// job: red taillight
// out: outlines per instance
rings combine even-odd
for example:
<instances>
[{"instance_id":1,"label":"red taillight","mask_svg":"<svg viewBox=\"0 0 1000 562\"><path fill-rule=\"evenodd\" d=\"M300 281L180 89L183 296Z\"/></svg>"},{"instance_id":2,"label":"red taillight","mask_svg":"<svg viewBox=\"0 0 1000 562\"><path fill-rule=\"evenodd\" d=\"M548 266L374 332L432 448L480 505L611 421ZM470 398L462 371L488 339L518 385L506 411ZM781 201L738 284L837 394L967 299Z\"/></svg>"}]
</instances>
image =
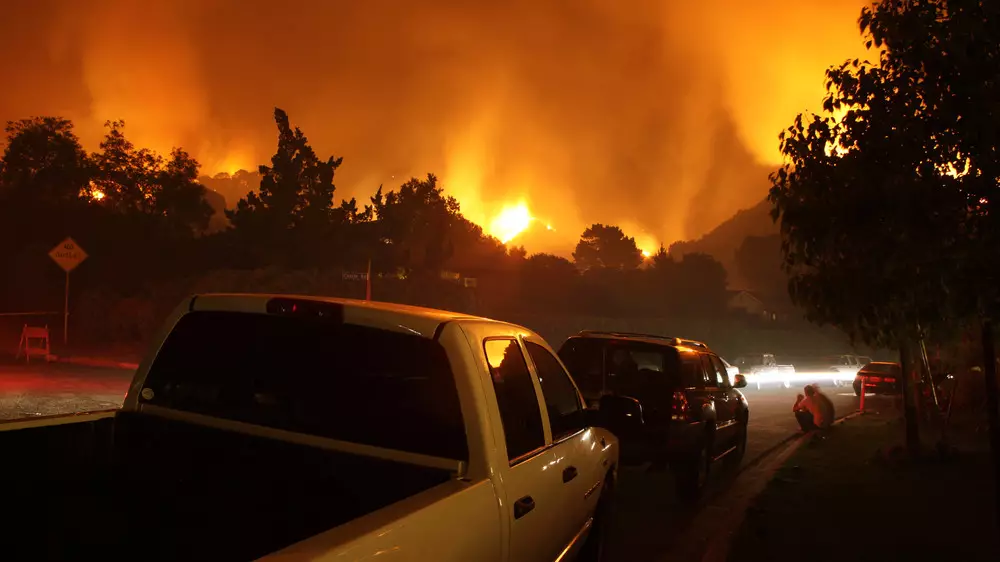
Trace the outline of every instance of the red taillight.
<instances>
[{"instance_id":1,"label":"red taillight","mask_svg":"<svg viewBox=\"0 0 1000 562\"><path fill-rule=\"evenodd\" d=\"M871 376L867 378L870 383L875 383L882 382L882 377L873 376Z\"/></svg>"},{"instance_id":2,"label":"red taillight","mask_svg":"<svg viewBox=\"0 0 1000 562\"><path fill-rule=\"evenodd\" d=\"M671 419L686 419L690 412L690 406L685 393L680 391L674 391L673 396L671 414Z\"/></svg>"}]
</instances>

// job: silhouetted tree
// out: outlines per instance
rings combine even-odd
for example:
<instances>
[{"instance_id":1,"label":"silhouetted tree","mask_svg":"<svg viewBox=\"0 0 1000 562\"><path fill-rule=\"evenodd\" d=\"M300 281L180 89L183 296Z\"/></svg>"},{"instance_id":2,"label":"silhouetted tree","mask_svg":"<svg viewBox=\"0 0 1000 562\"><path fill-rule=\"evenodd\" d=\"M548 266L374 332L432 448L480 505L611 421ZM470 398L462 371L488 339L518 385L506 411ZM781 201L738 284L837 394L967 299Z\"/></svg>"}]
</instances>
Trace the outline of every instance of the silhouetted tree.
<instances>
[{"instance_id":1,"label":"silhouetted tree","mask_svg":"<svg viewBox=\"0 0 1000 562\"><path fill-rule=\"evenodd\" d=\"M402 267L429 272L435 272L441 269L452 255L453 251L451 232L463 219L460 214L459 204L455 198L444 195L442 188L438 186L436 176L429 173L424 181L413 177L397 190L382 194L381 187L372 200L373 212L377 222L378 239L388 250L392 262Z\"/></svg>"},{"instance_id":2,"label":"silhouetted tree","mask_svg":"<svg viewBox=\"0 0 1000 562\"><path fill-rule=\"evenodd\" d=\"M227 213L235 229L253 233L260 239L275 235L281 231L301 227L316 233L326 230L332 223L333 215L334 174L343 159L331 157L325 160L318 158L301 129L291 126L287 114L279 108L275 108L274 116L278 131L278 142L277 151L271 159L271 166L260 166L259 171L261 179L257 192L251 191L237 203L236 209Z\"/></svg>"},{"instance_id":3,"label":"silhouetted tree","mask_svg":"<svg viewBox=\"0 0 1000 562\"><path fill-rule=\"evenodd\" d=\"M156 174L157 188L155 192L153 208L154 213L165 220L168 226L174 230L181 233L204 232L207 228L214 211L206 199L206 188L197 181L200 164L184 150L175 148L166 164Z\"/></svg>"},{"instance_id":4,"label":"silhouetted tree","mask_svg":"<svg viewBox=\"0 0 1000 562\"><path fill-rule=\"evenodd\" d=\"M891 46L881 51L877 67L855 59L827 72L828 94L824 104L825 116L800 116L782 136L781 149L789 163L772 175L770 199L774 205L773 218L780 218L785 265L789 273L791 298L805 309L809 320L838 326L853 338L874 346L898 348L904 371L904 401L908 446L913 453L920 446L910 386L914 343L942 326L954 301L949 285L956 281L956 252L961 252L968 205L957 178L945 173L947 165L957 162L942 142L947 136L936 121L934 104L928 104L924 82L928 71L922 64L902 63ZM925 7L935 3L889 1L862 12L861 28L878 47L887 36L898 39L904 53L913 40L903 36L916 31L917 42L927 40L923 26L933 24L934 10ZM842 109L847 112L839 122L829 115Z\"/></svg>"},{"instance_id":5,"label":"silhouetted tree","mask_svg":"<svg viewBox=\"0 0 1000 562\"><path fill-rule=\"evenodd\" d=\"M248 193L258 189L261 177L257 171L240 170L232 174L221 172L211 176L202 176L197 179L206 187L222 195L227 202L227 207L234 207L236 203Z\"/></svg>"},{"instance_id":6,"label":"silhouetted tree","mask_svg":"<svg viewBox=\"0 0 1000 562\"><path fill-rule=\"evenodd\" d=\"M866 93L889 86L896 87L879 99L897 117L902 115L919 121L925 136L920 171L927 176L947 174L942 182L949 196L965 204L941 208L929 201L928 210L934 213L930 228L932 234L958 241L948 249L947 263L919 264L921 272L933 267L946 275L947 300L937 304L950 306L954 315L976 318L980 324L990 436L996 479L1000 482L1000 410L998 400L994 324L1000 312L1000 220L996 206L1000 198L1000 155L998 151L1000 116L996 103L1000 96L1000 3L990 0L890 0L863 11L860 22L870 44L880 49L879 70L861 82L875 82L875 86L859 85ZM857 68L840 70L849 79L861 74ZM1000 486L996 486L996 508L1000 518Z\"/></svg>"},{"instance_id":7,"label":"silhouetted tree","mask_svg":"<svg viewBox=\"0 0 1000 562\"><path fill-rule=\"evenodd\" d=\"M524 246L515 246L508 248L507 252L509 257L515 262L523 261L527 259L527 252Z\"/></svg>"},{"instance_id":8,"label":"silhouetted tree","mask_svg":"<svg viewBox=\"0 0 1000 562\"><path fill-rule=\"evenodd\" d=\"M582 270L601 268L624 270L637 269L642 262L642 255L637 246L634 238L626 236L619 227L597 223L589 227L583 232L574 252L573 257L576 264Z\"/></svg>"},{"instance_id":9,"label":"silhouetted tree","mask_svg":"<svg viewBox=\"0 0 1000 562\"><path fill-rule=\"evenodd\" d=\"M91 177L91 168L88 157L73 130L72 121L57 117L34 117L15 121L9 121L6 126L6 144L0 166L0 197L17 198L22 204L28 200L52 204L76 201L89 184Z\"/></svg>"},{"instance_id":10,"label":"silhouetted tree","mask_svg":"<svg viewBox=\"0 0 1000 562\"><path fill-rule=\"evenodd\" d=\"M141 148L137 149L124 133L125 122L121 120L105 122L108 132L100 144L100 152L93 154L92 158L97 168L96 178L93 183L91 196L99 200L101 204L120 213L129 213L138 212L151 215L155 208L158 174L163 164L162 157L149 149Z\"/></svg>"},{"instance_id":11,"label":"silhouetted tree","mask_svg":"<svg viewBox=\"0 0 1000 562\"><path fill-rule=\"evenodd\" d=\"M695 253L686 254L677 261L661 248L654 256L648 273L653 280L653 302L662 301L666 306L668 312L686 315L701 314L722 314L728 305L727 274L723 265L707 254Z\"/></svg>"},{"instance_id":12,"label":"silhouetted tree","mask_svg":"<svg viewBox=\"0 0 1000 562\"><path fill-rule=\"evenodd\" d=\"M566 258L544 253L537 253L528 257L524 263L520 273L520 300L527 310L537 311L541 310L553 312L570 312L579 308L577 301L578 295L576 289L580 275L576 266Z\"/></svg>"}]
</instances>

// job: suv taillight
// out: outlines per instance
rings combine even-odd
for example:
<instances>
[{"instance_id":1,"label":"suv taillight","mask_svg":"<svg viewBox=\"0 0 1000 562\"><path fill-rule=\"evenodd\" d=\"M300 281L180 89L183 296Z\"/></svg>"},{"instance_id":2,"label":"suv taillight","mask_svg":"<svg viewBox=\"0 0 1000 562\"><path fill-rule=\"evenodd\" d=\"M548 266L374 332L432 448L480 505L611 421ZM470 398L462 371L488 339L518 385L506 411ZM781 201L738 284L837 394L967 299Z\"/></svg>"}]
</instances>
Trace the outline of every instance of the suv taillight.
<instances>
[{"instance_id":1,"label":"suv taillight","mask_svg":"<svg viewBox=\"0 0 1000 562\"><path fill-rule=\"evenodd\" d=\"M673 394L671 413L671 420L687 420L690 414L690 405L685 393L681 391L675 391Z\"/></svg>"}]
</instances>

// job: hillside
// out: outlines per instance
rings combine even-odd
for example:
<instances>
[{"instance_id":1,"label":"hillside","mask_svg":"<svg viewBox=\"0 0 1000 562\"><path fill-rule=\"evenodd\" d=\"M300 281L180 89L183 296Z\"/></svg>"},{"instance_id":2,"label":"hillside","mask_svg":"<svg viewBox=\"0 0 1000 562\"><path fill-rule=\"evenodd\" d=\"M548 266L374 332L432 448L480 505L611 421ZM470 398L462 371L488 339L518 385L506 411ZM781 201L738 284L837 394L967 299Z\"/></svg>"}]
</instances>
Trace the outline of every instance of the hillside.
<instances>
[{"instance_id":1,"label":"hillside","mask_svg":"<svg viewBox=\"0 0 1000 562\"><path fill-rule=\"evenodd\" d=\"M670 254L679 256L689 253L705 253L711 255L725 266L730 278L730 287L741 288L745 283L740 277L735 260L735 251L747 236L766 236L778 233L778 228L770 216L771 205L767 200L763 200L752 208L740 210L733 216L699 239L674 243L669 249Z\"/></svg>"}]
</instances>

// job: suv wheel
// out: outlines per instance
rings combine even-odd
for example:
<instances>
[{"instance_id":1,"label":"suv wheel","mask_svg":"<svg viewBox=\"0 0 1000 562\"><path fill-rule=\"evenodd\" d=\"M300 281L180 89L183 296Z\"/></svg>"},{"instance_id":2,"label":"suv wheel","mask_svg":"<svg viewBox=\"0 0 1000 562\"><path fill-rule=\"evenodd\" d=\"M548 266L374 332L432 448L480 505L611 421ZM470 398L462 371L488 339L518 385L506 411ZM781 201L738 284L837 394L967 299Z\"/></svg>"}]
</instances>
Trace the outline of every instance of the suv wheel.
<instances>
[{"instance_id":1,"label":"suv wheel","mask_svg":"<svg viewBox=\"0 0 1000 562\"><path fill-rule=\"evenodd\" d=\"M695 454L686 461L679 463L675 476L678 497L686 502L693 502L698 500L701 496L707 483L710 472L712 460L710 453L710 443L707 439Z\"/></svg>"}]
</instances>

